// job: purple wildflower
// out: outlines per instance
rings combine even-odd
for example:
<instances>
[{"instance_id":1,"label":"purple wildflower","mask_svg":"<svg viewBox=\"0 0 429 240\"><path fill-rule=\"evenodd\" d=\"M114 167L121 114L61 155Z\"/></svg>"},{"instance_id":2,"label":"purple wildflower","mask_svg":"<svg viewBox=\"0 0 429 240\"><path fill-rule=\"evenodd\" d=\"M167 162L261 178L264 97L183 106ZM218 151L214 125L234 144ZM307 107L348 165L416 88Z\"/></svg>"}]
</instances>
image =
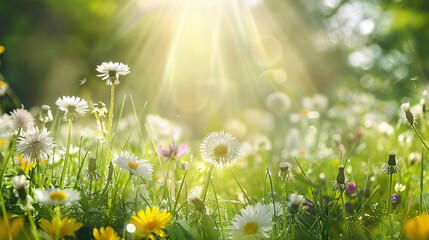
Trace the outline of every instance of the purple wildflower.
<instances>
[{"instance_id":1,"label":"purple wildflower","mask_svg":"<svg viewBox=\"0 0 429 240\"><path fill-rule=\"evenodd\" d=\"M168 158L167 161L174 158L175 159L176 159L181 156L185 155L188 151L188 145L186 144L181 145L180 148L177 144L176 146L175 143L173 139L171 138L172 145L169 145L169 149L163 149L162 146L159 146L158 150L158 154L160 157L164 157Z\"/></svg>"},{"instance_id":2,"label":"purple wildflower","mask_svg":"<svg viewBox=\"0 0 429 240\"><path fill-rule=\"evenodd\" d=\"M394 204L398 202L399 200L400 202L401 196L398 194L393 194L392 197L392 203Z\"/></svg>"},{"instance_id":3,"label":"purple wildflower","mask_svg":"<svg viewBox=\"0 0 429 240\"><path fill-rule=\"evenodd\" d=\"M357 186L353 183L349 183L347 188L346 191L347 194L351 195L356 192L357 188Z\"/></svg>"}]
</instances>

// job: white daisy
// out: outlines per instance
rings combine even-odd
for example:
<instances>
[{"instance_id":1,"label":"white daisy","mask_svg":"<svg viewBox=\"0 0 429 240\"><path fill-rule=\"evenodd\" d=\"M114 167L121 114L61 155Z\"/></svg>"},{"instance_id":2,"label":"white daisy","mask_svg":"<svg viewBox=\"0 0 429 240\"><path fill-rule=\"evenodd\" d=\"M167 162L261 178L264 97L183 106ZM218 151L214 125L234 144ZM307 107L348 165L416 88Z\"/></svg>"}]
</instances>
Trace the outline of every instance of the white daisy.
<instances>
[{"instance_id":1,"label":"white daisy","mask_svg":"<svg viewBox=\"0 0 429 240\"><path fill-rule=\"evenodd\" d=\"M116 158L116 162L119 167L129 170L133 175L144 177L142 178L149 180L152 178L153 171L153 168L151 164L146 161L148 160L138 160L136 156L135 155L131 155L127 152L121 152Z\"/></svg>"},{"instance_id":2,"label":"white daisy","mask_svg":"<svg viewBox=\"0 0 429 240\"><path fill-rule=\"evenodd\" d=\"M10 120L10 126L13 131L19 131L17 130L21 129L24 131L26 131L33 128L34 126L34 117L31 115L32 114L23 108L19 108L21 109L16 109L11 113Z\"/></svg>"},{"instance_id":3,"label":"white daisy","mask_svg":"<svg viewBox=\"0 0 429 240\"><path fill-rule=\"evenodd\" d=\"M240 146L238 142L235 137L234 137L229 133L225 132L223 131L213 132L209 133L204 139L202 143L200 148L202 157L204 161L212 164L219 168L220 168L224 165L229 165L233 161L238 158L240 151Z\"/></svg>"},{"instance_id":4,"label":"white daisy","mask_svg":"<svg viewBox=\"0 0 429 240\"><path fill-rule=\"evenodd\" d=\"M104 62L100 65L97 66L96 70L102 74L97 75L98 77L102 77L102 80L107 80L106 83L108 85L112 85L112 79L113 77L114 79L113 85L117 85L120 83L119 80L119 75L126 75L130 73L130 70L128 66L124 64L116 62L114 64L111 60L110 62Z\"/></svg>"},{"instance_id":5,"label":"white daisy","mask_svg":"<svg viewBox=\"0 0 429 240\"><path fill-rule=\"evenodd\" d=\"M71 97L67 96L63 96L63 98L58 98L56 102L56 104L59 108L60 110L65 112L64 117L65 120L76 117L78 115L76 114L84 115L88 110L88 104L85 100L78 97L73 96Z\"/></svg>"},{"instance_id":6,"label":"white daisy","mask_svg":"<svg viewBox=\"0 0 429 240\"><path fill-rule=\"evenodd\" d=\"M37 189L35 191L36 198L43 204L48 205L68 205L68 206L72 205L77 204L80 199L81 199L80 194L80 192L74 189L64 189L64 190L52 188L44 191Z\"/></svg>"},{"instance_id":7,"label":"white daisy","mask_svg":"<svg viewBox=\"0 0 429 240\"><path fill-rule=\"evenodd\" d=\"M24 136L19 137L16 147L16 149L18 152L23 154L23 159L27 161L33 161L37 159L37 158L48 159L48 156L52 155L54 145L53 142L53 137L51 137L50 132L45 127L41 132L36 126L32 130L25 132Z\"/></svg>"},{"instance_id":8,"label":"white daisy","mask_svg":"<svg viewBox=\"0 0 429 240\"><path fill-rule=\"evenodd\" d=\"M258 202L256 206L249 205L244 209L241 210L241 215L236 215L232 222L231 231L233 239L252 239L269 238L269 233L273 227L273 223L272 219L274 214L272 206L268 205L263 205Z\"/></svg>"}]
</instances>

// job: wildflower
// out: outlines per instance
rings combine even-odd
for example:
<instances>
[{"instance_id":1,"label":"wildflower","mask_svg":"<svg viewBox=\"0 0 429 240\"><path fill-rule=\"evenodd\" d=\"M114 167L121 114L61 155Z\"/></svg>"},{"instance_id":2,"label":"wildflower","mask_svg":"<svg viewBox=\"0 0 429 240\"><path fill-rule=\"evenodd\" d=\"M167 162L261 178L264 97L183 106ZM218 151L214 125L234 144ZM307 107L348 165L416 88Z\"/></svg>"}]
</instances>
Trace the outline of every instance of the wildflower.
<instances>
[{"instance_id":1,"label":"wildflower","mask_svg":"<svg viewBox=\"0 0 429 240\"><path fill-rule=\"evenodd\" d=\"M412 112L411 113L410 104L408 101L407 103L403 103L401 106L401 107L405 114L407 120L410 125L412 125L414 122L414 116Z\"/></svg>"},{"instance_id":2,"label":"wildflower","mask_svg":"<svg viewBox=\"0 0 429 240\"><path fill-rule=\"evenodd\" d=\"M76 218L72 218L64 217L59 224L59 228L58 237L61 239L67 236L75 237L75 232L81 228L83 226L82 223L76 222ZM54 239L56 238L57 228L57 222L58 220L56 215L52 220L51 222L45 219L41 219L40 223L40 227Z\"/></svg>"},{"instance_id":3,"label":"wildflower","mask_svg":"<svg viewBox=\"0 0 429 240\"><path fill-rule=\"evenodd\" d=\"M155 235L162 237L167 237L167 235L162 229L166 228L172 219L172 215L167 211L163 211L159 212L159 209L156 205L152 208L146 207L145 211L142 210L138 212L137 216L132 216L131 223L135 225L136 229L136 234L140 237L147 239L155 240Z\"/></svg>"},{"instance_id":4,"label":"wildflower","mask_svg":"<svg viewBox=\"0 0 429 240\"><path fill-rule=\"evenodd\" d=\"M347 187L346 192L348 195L351 195L355 193L357 189L356 184L353 183L349 183Z\"/></svg>"},{"instance_id":5,"label":"wildflower","mask_svg":"<svg viewBox=\"0 0 429 240\"><path fill-rule=\"evenodd\" d=\"M114 85L118 85L120 83L119 80L119 75L126 75L130 73L130 70L128 66L124 64L116 62L114 64L111 60L110 62L102 62L102 64L97 66L96 70L102 74L97 75L98 77L102 77L102 80L107 80L106 83L108 85L112 85L112 79Z\"/></svg>"},{"instance_id":6,"label":"wildflower","mask_svg":"<svg viewBox=\"0 0 429 240\"><path fill-rule=\"evenodd\" d=\"M147 180L151 179L153 172L153 168L151 164L146 161L148 160L138 160L136 156L135 155L131 155L127 152L121 152L116 158L116 162L119 167L129 170L133 175L140 176Z\"/></svg>"},{"instance_id":7,"label":"wildflower","mask_svg":"<svg viewBox=\"0 0 429 240\"><path fill-rule=\"evenodd\" d=\"M205 206L200 197L201 196L202 188L200 187L196 187L191 190L187 198L187 201L193 203L197 211L203 211L205 208Z\"/></svg>"},{"instance_id":8,"label":"wildflower","mask_svg":"<svg viewBox=\"0 0 429 240\"><path fill-rule=\"evenodd\" d=\"M0 96L4 96L6 93L9 87L9 85L5 82L0 80Z\"/></svg>"},{"instance_id":9,"label":"wildflower","mask_svg":"<svg viewBox=\"0 0 429 240\"><path fill-rule=\"evenodd\" d=\"M352 203L348 202L347 201L344 205L344 207L347 212L351 212L353 210L353 206Z\"/></svg>"},{"instance_id":10,"label":"wildflower","mask_svg":"<svg viewBox=\"0 0 429 240\"><path fill-rule=\"evenodd\" d=\"M64 189L64 190L52 188L44 191L40 190L37 189L35 192L36 196L41 203L47 205L72 205L77 204L80 199L81 199L79 191L72 189Z\"/></svg>"},{"instance_id":11,"label":"wildflower","mask_svg":"<svg viewBox=\"0 0 429 240\"><path fill-rule=\"evenodd\" d=\"M339 171L337 177L337 179L333 187L333 190L341 192L341 193L347 189L348 185L346 182L345 178L344 169L344 165L339 165Z\"/></svg>"},{"instance_id":12,"label":"wildflower","mask_svg":"<svg viewBox=\"0 0 429 240\"><path fill-rule=\"evenodd\" d=\"M119 240L121 239L117 234L112 227L109 226L105 228L103 227L102 226L99 230L96 228L94 228L93 231L94 238L97 240Z\"/></svg>"},{"instance_id":13,"label":"wildflower","mask_svg":"<svg viewBox=\"0 0 429 240\"><path fill-rule=\"evenodd\" d=\"M244 209L241 210L241 215L237 214L233 220L231 228L232 238L235 239L269 238L269 233L273 226L273 221L272 221L274 213L269 205L263 205L259 203L255 205L249 205Z\"/></svg>"},{"instance_id":14,"label":"wildflower","mask_svg":"<svg viewBox=\"0 0 429 240\"><path fill-rule=\"evenodd\" d=\"M201 151L202 157L206 163L207 161L220 169L223 165L228 165L239 156L239 144L237 140L229 133L222 131L212 132L207 135L204 139L201 145Z\"/></svg>"},{"instance_id":15,"label":"wildflower","mask_svg":"<svg viewBox=\"0 0 429 240\"><path fill-rule=\"evenodd\" d=\"M16 132L21 129L24 131L26 131L33 128L34 126L34 117L31 115L32 114L23 108L19 108L21 109L16 109L11 113L10 120L10 126L12 130Z\"/></svg>"},{"instance_id":16,"label":"wildflower","mask_svg":"<svg viewBox=\"0 0 429 240\"><path fill-rule=\"evenodd\" d=\"M395 187L394 188L396 192L401 192L405 190L406 188L407 187L401 184L395 184Z\"/></svg>"},{"instance_id":17,"label":"wildflower","mask_svg":"<svg viewBox=\"0 0 429 240\"><path fill-rule=\"evenodd\" d=\"M6 49L5 48L3 45L0 45L0 54L4 53Z\"/></svg>"},{"instance_id":18,"label":"wildflower","mask_svg":"<svg viewBox=\"0 0 429 240\"><path fill-rule=\"evenodd\" d=\"M282 92L272 92L266 99L265 103L268 109L270 110L276 114L281 115L287 112L287 111L290 107L291 103L289 96Z\"/></svg>"},{"instance_id":19,"label":"wildflower","mask_svg":"<svg viewBox=\"0 0 429 240\"><path fill-rule=\"evenodd\" d=\"M412 240L418 240L427 239L429 236L429 214L422 214L412 219L408 219L404 226L407 236Z\"/></svg>"},{"instance_id":20,"label":"wildflower","mask_svg":"<svg viewBox=\"0 0 429 240\"><path fill-rule=\"evenodd\" d=\"M297 194L294 193L289 196L289 197L291 205L293 212L298 212L298 209L300 205L306 202L305 196Z\"/></svg>"},{"instance_id":21,"label":"wildflower","mask_svg":"<svg viewBox=\"0 0 429 240\"><path fill-rule=\"evenodd\" d=\"M7 223L5 222L3 217L1 217L0 220L0 229L3 231L0 231L0 239L3 240L10 239L11 236L13 240L14 240L21 230L25 219L22 217L18 217L13 219L9 218L9 222Z\"/></svg>"},{"instance_id":22,"label":"wildflower","mask_svg":"<svg viewBox=\"0 0 429 240\"><path fill-rule=\"evenodd\" d=\"M41 107L41 111L39 117L40 122L45 123L53 121L53 117L52 112L50 108L50 106L46 105L42 105Z\"/></svg>"},{"instance_id":23,"label":"wildflower","mask_svg":"<svg viewBox=\"0 0 429 240\"><path fill-rule=\"evenodd\" d=\"M399 167L397 166L396 159L396 153L394 152L390 152L389 155L388 163L383 166L383 172L389 175L395 174L399 172Z\"/></svg>"},{"instance_id":24,"label":"wildflower","mask_svg":"<svg viewBox=\"0 0 429 240\"><path fill-rule=\"evenodd\" d=\"M16 147L16 149L18 152L23 154L23 159L27 161L33 161L37 159L42 158L46 159L52 154L54 145L53 142L53 137L51 137L50 132L45 127L41 132L36 126L33 130L27 131L23 137L19 137Z\"/></svg>"},{"instance_id":25,"label":"wildflower","mask_svg":"<svg viewBox=\"0 0 429 240\"><path fill-rule=\"evenodd\" d=\"M85 115L85 114L88 110L88 104L85 100L75 96L70 97L68 96L63 96L63 98L58 98L56 102L56 104L60 110L64 112L64 120L68 120L77 117L78 113L80 115Z\"/></svg>"},{"instance_id":26,"label":"wildflower","mask_svg":"<svg viewBox=\"0 0 429 240\"><path fill-rule=\"evenodd\" d=\"M21 169L25 174L29 174L29 171L33 169L37 164L37 162L33 162L29 160L28 161L23 159L23 155L21 154L16 157L17 160L16 163Z\"/></svg>"},{"instance_id":27,"label":"wildflower","mask_svg":"<svg viewBox=\"0 0 429 240\"><path fill-rule=\"evenodd\" d=\"M283 179L283 181L284 181L290 178L291 174L290 169L290 164L287 162L282 162L279 164L280 168L279 177Z\"/></svg>"},{"instance_id":28,"label":"wildflower","mask_svg":"<svg viewBox=\"0 0 429 240\"><path fill-rule=\"evenodd\" d=\"M99 101L98 103L94 103L94 109L90 112L93 114L97 114L99 118L105 117L105 115L107 112L106 104L102 103L104 102Z\"/></svg>"},{"instance_id":29,"label":"wildflower","mask_svg":"<svg viewBox=\"0 0 429 240\"><path fill-rule=\"evenodd\" d=\"M165 157L170 158L166 160L172 159L172 158L176 159L181 156L185 155L188 151L188 145L186 144L181 145L180 147L176 145L172 137L171 139L172 145L169 145L169 149L162 149L162 147L161 145L158 149L158 153L160 157Z\"/></svg>"},{"instance_id":30,"label":"wildflower","mask_svg":"<svg viewBox=\"0 0 429 240\"><path fill-rule=\"evenodd\" d=\"M392 197L392 203L394 204L398 202L399 200L400 202L401 196L398 194L393 194Z\"/></svg>"}]
</instances>

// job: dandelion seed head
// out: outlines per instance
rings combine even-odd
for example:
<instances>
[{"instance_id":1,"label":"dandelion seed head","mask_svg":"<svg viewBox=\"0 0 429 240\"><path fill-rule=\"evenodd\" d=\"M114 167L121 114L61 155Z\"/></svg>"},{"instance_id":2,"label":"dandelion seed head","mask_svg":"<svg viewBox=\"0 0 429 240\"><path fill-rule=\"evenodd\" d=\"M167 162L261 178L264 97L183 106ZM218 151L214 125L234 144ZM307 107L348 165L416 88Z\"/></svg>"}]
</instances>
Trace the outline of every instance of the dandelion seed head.
<instances>
[{"instance_id":1,"label":"dandelion seed head","mask_svg":"<svg viewBox=\"0 0 429 240\"><path fill-rule=\"evenodd\" d=\"M207 135L204 139L202 143L200 148L202 156L205 162L210 163L219 168L223 167L223 165L229 165L233 161L239 157L240 151L240 146L237 140L229 133L222 131L212 132Z\"/></svg>"},{"instance_id":2,"label":"dandelion seed head","mask_svg":"<svg viewBox=\"0 0 429 240\"><path fill-rule=\"evenodd\" d=\"M10 122L11 130L17 132L20 128L24 131L26 131L33 128L34 126L34 118L31 113L24 109L25 108L21 108L19 109L15 109L11 114L10 118Z\"/></svg>"},{"instance_id":3,"label":"dandelion seed head","mask_svg":"<svg viewBox=\"0 0 429 240\"><path fill-rule=\"evenodd\" d=\"M19 153L23 154L23 160L28 161L34 162L33 161L39 158L46 159L52 155L54 145L53 141L53 137L51 136L51 132L45 128L40 131L36 126L32 130L25 132L23 136L19 137L16 147L16 149Z\"/></svg>"}]
</instances>

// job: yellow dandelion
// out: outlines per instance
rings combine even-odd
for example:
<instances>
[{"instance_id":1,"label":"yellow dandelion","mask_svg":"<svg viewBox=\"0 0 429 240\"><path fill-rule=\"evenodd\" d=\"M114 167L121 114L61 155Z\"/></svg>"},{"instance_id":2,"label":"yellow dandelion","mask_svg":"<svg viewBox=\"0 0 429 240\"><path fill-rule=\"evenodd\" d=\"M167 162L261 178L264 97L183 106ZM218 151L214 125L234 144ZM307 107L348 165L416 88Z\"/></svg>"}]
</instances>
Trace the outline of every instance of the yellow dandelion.
<instances>
[{"instance_id":1,"label":"yellow dandelion","mask_svg":"<svg viewBox=\"0 0 429 240\"><path fill-rule=\"evenodd\" d=\"M105 227L107 228L101 227L99 230L96 228L93 229L93 234L95 239L98 240L119 240L121 239L117 234L112 227Z\"/></svg>"},{"instance_id":2,"label":"yellow dandelion","mask_svg":"<svg viewBox=\"0 0 429 240\"><path fill-rule=\"evenodd\" d=\"M36 166L37 162L34 162L23 160L23 155L21 154L17 156L19 167L28 175L30 170L34 168Z\"/></svg>"},{"instance_id":3,"label":"yellow dandelion","mask_svg":"<svg viewBox=\"0 0 429 240\"><path fill-rule=\"evenodd\" d=\"M405 231L408 237L413 240L421 240L428 239L429 235L429 214L422 214L412 219L408 219L405 225Z\"/></svg>"},{"instance_id":4,"label":"yellow dandelion","mask_svg":"<svg viewBox=\"0 0 429 240\"><path fill-rule=\"evenodd\" d=\"M3 231L0 231L0 240L3 240L10 239L11 236L13 240L16 236L17 236L22 228L23 222L24 222L24 218L20 217L15 218L12 220L9 219L9 221L7 224L4 220L2 216L0 219L0 229Z\"/></svg>"},{"instance_id":5,"label":"yellow dandelion","mask_svg":"<svg viewBox=\"0 0 429 240\"><path fill-rule=\"evenodd\" d=\"M131 223L136 226L136 234L140 237L147 239L155 240L155 234L161 237L165 237L167 236L162 229L165 229L171 220L172 216L169 212L165 211L159 212L159 207L155 206L151 209L147 206L145 211L142 210L138 212L137 216L132 216Z\"/></svg>"},{"instance_id":6,"label":"yellow dandelion","mask_svg":"<svg viewBox=\"0 0 429 240\"><path fill-rule=\"evenodd\" d=\"M81 228L83 226L82 223L77 222L76 224L76 218L70 218L66 217L61 220L60 224L58 237L61 239L67 236L75 236L75 232ZM55 216L52 220L52 222L49 222L49 221L45 219L41 219L40 223L40 227L53 238L55 239L56 235L57 227L57 217Z\"/></svg>"},{"instance_id":7,"label":"yellow dandelion","mask_svg":"<svg viewBox=\"0 0 429 240\"><path fill-rule=\"evenodd\" d=\"M4 51L5 53L5 47L2 45L0 45L0 53L1 55Z\"/></svg>"}]
</instances>

